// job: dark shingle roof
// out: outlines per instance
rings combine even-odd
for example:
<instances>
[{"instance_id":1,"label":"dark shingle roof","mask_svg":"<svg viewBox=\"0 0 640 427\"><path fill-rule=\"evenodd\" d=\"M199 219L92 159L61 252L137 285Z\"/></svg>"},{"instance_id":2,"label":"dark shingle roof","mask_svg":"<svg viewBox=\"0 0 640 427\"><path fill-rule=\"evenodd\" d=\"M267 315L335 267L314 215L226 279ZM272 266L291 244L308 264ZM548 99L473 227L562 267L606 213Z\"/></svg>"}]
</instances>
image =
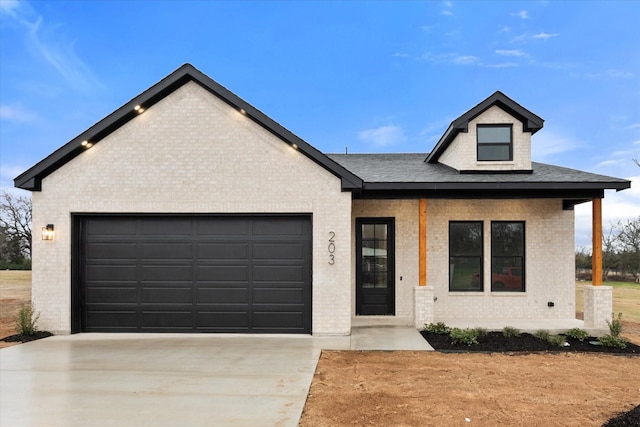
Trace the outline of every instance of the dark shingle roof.
<instances>
[{"instance_id":1,"label":"dark shingle roof","mask_svg":"<svg viewBox=\"0 0 640 427\"><path fill-rule=\"evenodd\" d=\"M630 182L625 180L562 167L532 162L532 173L460 173L445 165L425 162L426 153L410 153L406 154L328 154L329 157L363 180L366 187L373 188L377 184L395 184L400 189L404 183L409 188L443 188L442 184L450 184L458 188L477 188L498 185L502 187L521 188L586 188L613 189L619 190L629 188Z\"/></svg>"}]
</instances>

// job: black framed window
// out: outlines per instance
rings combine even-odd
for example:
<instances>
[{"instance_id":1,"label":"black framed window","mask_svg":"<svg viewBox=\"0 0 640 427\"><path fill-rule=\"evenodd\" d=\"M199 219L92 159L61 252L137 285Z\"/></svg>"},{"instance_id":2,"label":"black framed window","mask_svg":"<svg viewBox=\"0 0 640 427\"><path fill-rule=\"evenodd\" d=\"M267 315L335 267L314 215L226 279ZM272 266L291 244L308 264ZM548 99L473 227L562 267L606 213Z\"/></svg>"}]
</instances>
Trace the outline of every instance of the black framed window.
<instances>
[{"instance_id":1,"label":"black framed window","mask_svg":"<svg viewBox=\"0 0 640 427\"><path fill-rule=\"evenodd\" d=\"M476 221L472 222L452 221L449 225L449 291L483 291L483 223Z\"/></svg>"},{"instance_id":2,"label":"black framed window","mask_svg":"<svg viewBox=\"0 0 640 427\"><path fill-rule=\"evenodd\" d=\"M506 124L504 125L477 125L477 161L513 161L512 124Z\"/></svg>"},{"instance_id":3,"label":"black framed window","mask_svg":"<svg viewBox=\"0 0 640 427\"><path fill-rule=\"evenodd\" d=\"M495 221L491 223L491 288L492 292L525 292L525 222L517 222Z\"/></svg>"}]
</instances>

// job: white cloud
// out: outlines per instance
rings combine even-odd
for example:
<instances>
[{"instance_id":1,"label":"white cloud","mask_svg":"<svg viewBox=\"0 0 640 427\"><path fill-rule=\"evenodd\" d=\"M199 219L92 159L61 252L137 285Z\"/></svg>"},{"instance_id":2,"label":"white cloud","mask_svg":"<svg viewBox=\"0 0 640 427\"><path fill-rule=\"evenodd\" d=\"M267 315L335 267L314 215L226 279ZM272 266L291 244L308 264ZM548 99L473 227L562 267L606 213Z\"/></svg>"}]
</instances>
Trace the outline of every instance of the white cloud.
<instances>
[{"instance_id":1,"label":"white cloud","mask_svg":"<svg viewBox=\"0 0 640 427\"><path fill-rule=\"evenodd\" d=\"M528 13L526 10L522 10L516 13L511 13L511 16L516 16L522 19L528 19L529 17Z\"/></svg>"},{"instance_id":2,"label":"white cloud","mask_svg":"<svg viewBox=\"0 0 640 427\"><path fill-rule=\"evenodd\" d=\"M103 85L98 80L90 69L75 52L75 40L69 40L67 36L59 30L65 26L48 24L43 16L37 13L28 1L0 0L0 13L10 16L8 20L23 31L25 43L28 49L33 55L42 60L58 72L67 82L73 88L81 92L89 93L96 89L102 89Z\"/></svg>"},{"instance_id":3,"label":"white cloud","mask_svg":"<svg viewBox=\"0 0 640 427\"><path fill-rule=\"evenodd\" d=\"M440 14L446 16L453 16L454 14L450 9L454 8L453 7L453 3L450 1L444 1L443 4L444 9L440 11Z\"/></svg>"},{"instance_id":4,"label":"white cloud","mask_svg":"<svg viewBox=\"0 0 640 427\"><path fill-rule=\"evenodd\" d=\"M471 55L465 55L461 56L456 56L453 60L454 64L465 65L477 64L479 61L478 57Z\"/></svg>"},{"instance_id":5,"label":"white cloud","mask_svg":"<svg viewBox=\"0 0 640 427\"><path fill-rule=\"evenodd\" d=\"M495 53L499 55L505 56L509 56L522 57L527 56L527 55L523 50L519 49L505 50L507 49L498 49L500 50L495 50Z\"/></svg>"},{"instance_id":6,"label":"white cloud","mask_svg":"<svg viewBox=\"0 0 640 427\"><path fill-rule=\"evenodd\" d=\"M633 145L640 145L640 140L633 142Z\"/></svg>"},{"instance_id":7,"label":"white cloud","mask_svg":"<svg viewBox=\"0 0 640 427\"><path fill-rule=\"evenodd\" d=\"M367 142L379 147L394 145L402 142L406 140L404 131L401 127L393 125L387 125L372 129L363 130L358 133L358 138L362 141Z\"/></svg>"},{"instance_id":8,"label":"white cloud","mask_svg":"<svg viewBox=\"0 0 640 427\"><path fill-rule=\"evenodd\" d=\"M0 120L4 120L18 122L27 122L33 120L36 116L32 113L26 110L22 107L18 105L0 105Z\"/></svg>"},{"instance_id":9,"label":"white cloud","mask_svg":"<svg viewBox=\"0 0 640 427\"><path fill-rule=\"evenodd\" d=\"M404 53L400 52L397 52L392 55L394 57L406 58L409 57L409 54Z\"/></svg>"},{"instance_id":10,"label":"white cloud","mask_svg":"<svg viewBox=\"0 0 640 427\"><path fill-rule=\"evenodd\" d=\"M548 161L558 154L579 149L581 144L568 136L563 135L548 129L544 129L532 137L531 147L532 151L532 159L538 161Z\"/></svg>"},{"instance_id":11,"label":"white cloud","mask_svg":"<svg viewBox=\"0 0 640 427\"><path fill-rule=\"evenodd\" d=\"M454 15L452 11L448 10L443 10L439 13L442 15L447 16L452 16Z\"/></svg>"},{"instance_id":12,"label":"white cloud","mask_svg":"<svg viewBox=\"0 0 640 427\"><path fill-rule=\"evenodd\" d=\"M633 73L625 71L614 69L608 69L600 72L590 73L586 73L586 77L593 79L620 79L618 78L628 79L633 77Z\"/></svg>"},{"instance_id":13,"label":"white cloud","mask_svg":"<svg viewBox=\"0 0 640 427\"><path fill-rule=\"evenodd\" d=\"M640 128L640 123L634 123L624 128L627 129L635 129ZM633 144L637 144L640 143L640 141L637 141Z\"/></svg>"},{"instance_id":14,"label":"white cloud","mask_svg":"<svg viewBox=\"0 0 640 427\"><path fill-rule=\"evenodd\" d=\"M546 40L550 38L556 37L560 34L556 33L550 33L542 32L532 36L532 38L537 39L541 39Z\"/></svg>"}]
</instances>

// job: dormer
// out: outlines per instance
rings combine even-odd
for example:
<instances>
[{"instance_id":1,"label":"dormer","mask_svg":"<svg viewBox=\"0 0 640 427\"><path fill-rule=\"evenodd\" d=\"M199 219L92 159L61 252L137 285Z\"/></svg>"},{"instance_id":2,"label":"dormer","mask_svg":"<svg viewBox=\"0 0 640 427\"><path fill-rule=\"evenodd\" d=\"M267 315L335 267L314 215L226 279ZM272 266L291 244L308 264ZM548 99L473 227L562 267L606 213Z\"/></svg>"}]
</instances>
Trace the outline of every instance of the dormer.
<instances>
[{"instance_id":1,"label":"dormer","mask_svg":"<svg viewBox=\"0 0 640 427\"><path fill-rule=\"evenodd\" d=\"M523 107L502 93L498 91L452 122L425 161L429 163L442 163L462 173L477 173L497 172L531 173L531 136L543 127L544 120Z\"/></svg>"}]
</instances>

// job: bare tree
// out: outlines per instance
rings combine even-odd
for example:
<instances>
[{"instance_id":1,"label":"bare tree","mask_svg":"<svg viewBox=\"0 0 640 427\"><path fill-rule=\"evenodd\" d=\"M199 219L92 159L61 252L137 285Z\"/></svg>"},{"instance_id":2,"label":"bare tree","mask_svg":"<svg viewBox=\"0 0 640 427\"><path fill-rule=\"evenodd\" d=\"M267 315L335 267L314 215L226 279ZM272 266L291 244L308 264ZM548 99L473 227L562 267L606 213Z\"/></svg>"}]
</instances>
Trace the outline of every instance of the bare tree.
<instances>
[{"instance_id":1,"label":"bare tree","mask_svg":"<svg viewBox=\"0 0 640 427\"><path fill-rule=\"evenodd\" d=\"M30 197L20 196L15 196L5 190L0 193L0 230L3 253L6 249L14 257L21 255L30 259L32 254L32 206Z\"/></svg>"},{"instance_id":2,"label":"bare tree","mask_svg":"<svg viewBox=\"0 0 640 427\"><path fill-rule=\"evenodd\" d=\"M625 269L632 273L637 282L640 271L640 215L638 218L618 223L618 233L616 237L619 243L621 250L621 263L623 263Z\"/></svg>"}]
</instances>

